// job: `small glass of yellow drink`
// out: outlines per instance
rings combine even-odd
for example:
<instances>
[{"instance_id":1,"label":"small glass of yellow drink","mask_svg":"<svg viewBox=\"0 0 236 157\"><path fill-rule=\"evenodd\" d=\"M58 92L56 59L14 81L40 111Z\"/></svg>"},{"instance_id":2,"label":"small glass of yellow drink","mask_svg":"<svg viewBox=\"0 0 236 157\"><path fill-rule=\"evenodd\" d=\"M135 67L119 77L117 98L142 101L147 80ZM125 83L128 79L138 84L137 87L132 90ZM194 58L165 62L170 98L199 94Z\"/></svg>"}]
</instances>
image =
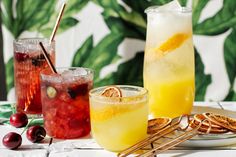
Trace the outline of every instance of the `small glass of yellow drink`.
<instances>
[{"instance_id":1,"label":"small glass of yellow drink","mask_svg":"<svg viewBox=\"0 0 236 157\"><path fill-rule=\"evenodd\" d=\"M147 90L141 87L124 85L119 85L115 86L108 86L96 88L90 91L90 112L92 135L93 137L99 145L109 151L118 152L123 150L131 146L139 141L143 139L147 136L148 110L148 101ZM109 93L111 96L103 95L103 91L111 87L119 91L121 95L113 97L113 93Z\"/></svg>"}]
</instances>

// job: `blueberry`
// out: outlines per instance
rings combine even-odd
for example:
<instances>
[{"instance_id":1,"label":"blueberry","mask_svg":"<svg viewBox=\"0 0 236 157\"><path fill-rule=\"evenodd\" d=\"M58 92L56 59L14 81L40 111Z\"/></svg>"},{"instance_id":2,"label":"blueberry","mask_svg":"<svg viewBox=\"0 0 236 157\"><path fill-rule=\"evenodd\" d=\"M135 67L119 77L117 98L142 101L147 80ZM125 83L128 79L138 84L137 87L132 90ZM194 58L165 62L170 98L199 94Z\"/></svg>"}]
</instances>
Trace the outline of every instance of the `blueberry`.
<instances>
[{"instance_id":1,"label":"blueberry","mask_svg":"<svg viewBox=\"0 0 236 157\"><path fill-rule=\"evenodd\" d=\"M74 99L78 96L81 95L86 95L88 92L88 83L82 83L84 84L75 85L77 86L68 87L67 92L73 100Z\"/></svg>"},{"instance_id":2,"label":"blueberry","mask_svg":"<svg viewBox=\"0 0 236 157\"><path fill-rule=\"evenodd\" d=\"M35 66L41 66L45 60L44 55L42 54L39 55L31 59L32 64Z\"/></svg>"}]
</instances>

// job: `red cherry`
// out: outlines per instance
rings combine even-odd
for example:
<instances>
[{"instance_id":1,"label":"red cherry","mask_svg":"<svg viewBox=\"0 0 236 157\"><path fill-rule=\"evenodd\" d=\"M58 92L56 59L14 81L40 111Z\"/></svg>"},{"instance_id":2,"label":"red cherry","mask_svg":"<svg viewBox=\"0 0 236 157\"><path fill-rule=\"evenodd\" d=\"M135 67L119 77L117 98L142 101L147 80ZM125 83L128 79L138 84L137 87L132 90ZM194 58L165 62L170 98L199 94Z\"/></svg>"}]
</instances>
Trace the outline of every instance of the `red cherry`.
<instances>
[{"instance_id":1,"label":"red cherry","mask_svg":"<svg viewBox=\"0 0 236 157\"><path fill-rule=\"evenodd\" d=\"M19 136L19 134L14 132L11 132L7 134L3 137L2 141L3 145L9 149L16 149L20 146L22 142L22 138L20 134Z\"/></svg>"},{"instance_id":2,"label":"red cherry","mask_svg":"<svg viewBox=\"0 0 236 157\"><path fill-rule=\"evenodd\" d=\"M27 139L34 143L42 141L46 135L46 132L44 128L38 125L34 126L29 127L26 133L27 137Z\"/></svg>"},{"instance_id":3,"label":"red cherry","mask_svg":"<svg viewBox=\"0 0 236 157\"><path fill-rule=\"evenodd\" d=\"M17 127L17 128L26 126L28 122L28 119L26 114L24 113L19 112L19 113L12 114L10 117L10 124L13 126Z\"/></svg>"},{"instance_id":4,"label":"red cherry","mask_svg":"<svg viewBox=\"0 0 236 157\"><path fill-rule=\"evenodd\" d=\"M29 55L25 53L17 52L14 53L15 58L18 62L26 60L28 57L29 59Z\"/></svg>"}]
</instances>

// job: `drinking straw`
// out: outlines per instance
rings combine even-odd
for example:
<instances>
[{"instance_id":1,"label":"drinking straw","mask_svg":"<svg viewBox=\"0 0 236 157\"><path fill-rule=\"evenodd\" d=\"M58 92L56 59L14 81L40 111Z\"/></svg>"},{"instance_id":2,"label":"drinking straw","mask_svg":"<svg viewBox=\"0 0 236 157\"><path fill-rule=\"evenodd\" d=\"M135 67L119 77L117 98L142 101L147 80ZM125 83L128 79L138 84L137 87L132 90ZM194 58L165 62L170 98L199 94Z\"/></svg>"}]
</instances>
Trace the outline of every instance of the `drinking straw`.
<instances>
[{"instance_id":1,"label":"drinking straw","mask_svg":"<svg viewBox=\"0 0 236 157\"><path fill-rule=\"evenodd\" d=\"M43 54L46 59L47 62L49 66L52 71L52 72L57 73L57 72L53 64L52 63L52 62L49 57L47 52L42 43L43 42L39 42L39 44L41 47L43 51Z\"/></svg>"},{"instance_id":2,"label":"drinking straw","mask_svg":"<svg viewBox=\"0 0 236 157\"><path fill-rule=\"evenodd\" d=\"M50 44L54 39L55 35L58 28L63 14L66 6L66 5L65 1L62 6L56 21L53 31L50 38Z\"/></svg>"}]
</instances>

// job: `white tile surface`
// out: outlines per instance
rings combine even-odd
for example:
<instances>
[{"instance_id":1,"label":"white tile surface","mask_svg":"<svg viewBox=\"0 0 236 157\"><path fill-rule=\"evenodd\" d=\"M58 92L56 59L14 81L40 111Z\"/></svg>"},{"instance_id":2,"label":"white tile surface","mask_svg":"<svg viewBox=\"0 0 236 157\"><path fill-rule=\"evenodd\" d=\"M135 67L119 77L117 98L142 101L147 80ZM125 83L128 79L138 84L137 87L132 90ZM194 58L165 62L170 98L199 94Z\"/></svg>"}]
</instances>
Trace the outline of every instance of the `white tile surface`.
<instances>
[{"instance_id":1,"label":"white tile surface","mask_svg":"<svg viewBox=\"0 0 236 157\"><path fill-rule=\"evenodd\" d=\"M236 150L171 150L157 156L160 157L224 157L222 156L229 157L235 157L236 153ZM50 157L60 157L64 156L73 157L111 157L116 157L116 154L111 152L95 150L72 150L74 151L57 153L51 152L49 156Z\"/></svg>"},{"instance_id":2,"label":"white tile surface","mask_svg":"<svg viewBox=\"0 0 236 157\"><path fill-rule=\"evenodd\" d=\"M78 150L74 149L74 150L67 152L56 152L52 151L49 156L50 157L62 157L66 156L71 157L116 157L116 154L114 153L102 150Z\"/></svg>"},{"instance_id":3,"label":"white tile surface","mask_svg":"<svg viewBox=\"0 0 236 157\"><path fill-rule=\"evenodd\" d=\"M29 149L20 149L13 151L15 150L1 149L0 150L0 157L47 157L47 150L39 149L41 150L37 149L33 149L35 150Z\"/></svg>"}]
</instances>

